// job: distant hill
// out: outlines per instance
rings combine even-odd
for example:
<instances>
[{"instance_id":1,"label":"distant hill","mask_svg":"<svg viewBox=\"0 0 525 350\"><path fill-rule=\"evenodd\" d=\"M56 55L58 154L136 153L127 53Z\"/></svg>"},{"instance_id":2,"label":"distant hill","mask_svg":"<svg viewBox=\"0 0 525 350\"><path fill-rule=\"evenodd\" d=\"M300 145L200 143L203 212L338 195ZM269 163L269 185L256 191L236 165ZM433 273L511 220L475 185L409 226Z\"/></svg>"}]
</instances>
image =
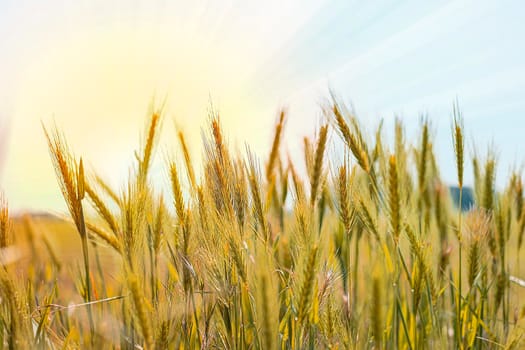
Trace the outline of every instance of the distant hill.
<instances>
[{"instance_id":1,"label":"distant hill","mask_svg":"<svg viewBox=\"0 0 525 350\"><path fill-rule=\"evenodd\" d=\"M13 220L14 219L22 219L24 215L28 215L32 217L34 219L40 219L52 221L64 221L64 217L62 217L56 214L50 212L40 211L22 211L24 212L19 212L12 215Z\"/></svg>"},{"instance_id":2,"label":"distant hill","mask_svg":"<svg viewBox=\"0 0 525 350\"><path fill-rule=\"evenodd\" d=\"M467 211L472 208L475 204L474 193L472 187L463 187L462 199L461 204L461 211ZM460 207L460 194L459 187L455 186L450 186L449 189L451 197L456 207Z\"/></svg>"}]
</instances>

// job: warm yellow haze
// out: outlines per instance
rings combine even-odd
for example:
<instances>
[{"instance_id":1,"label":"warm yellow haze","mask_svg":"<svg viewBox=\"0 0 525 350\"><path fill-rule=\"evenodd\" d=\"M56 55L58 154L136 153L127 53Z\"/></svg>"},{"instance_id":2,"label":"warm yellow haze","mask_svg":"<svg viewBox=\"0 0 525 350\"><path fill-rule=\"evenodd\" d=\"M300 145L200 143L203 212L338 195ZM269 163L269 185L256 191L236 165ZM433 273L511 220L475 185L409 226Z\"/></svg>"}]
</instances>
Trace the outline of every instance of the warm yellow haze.
<instances>
[{"instance_id":1,"label":"warm yellow haze","mask_svg":"<svg viewBox=\"0 0 525 350\"><path fill-rule=\"evenodd\" d=\"M242 151L244 141L249 139L252 147L266 147L269 141L268 125L272 123L277 107L268 108L249 93L250 86L245 81L252 73L255 58L244 52L235 53L235 48L224 45L214 46L203 45L204 37L194 36L167 39L162 33L143 31L139 33L131 29L85 33L74 41L58 42L47 48L21 74L14 104L10 133L11 140L5 176L5 188L14 208L53 208L61 201L55 184L42 130L41 122L49 126L55 123L63 130L77 156L81 155L87 162L118 185L128 174L127 165L133 155L130 151L138 139L137 131L143 127L144 117L153 103L157 108L164 104L165 132L172 138L176 126L186 132L193 152L199 154L200 128L205 122L211 106L220 112L222 121L229 131L229 135ZM161 153L171 152L173 140L162 139ZM159 172L159 181L165 181L164 174ZM164 160L161 154L158 161Z\"/></svg>"}]
</instances>

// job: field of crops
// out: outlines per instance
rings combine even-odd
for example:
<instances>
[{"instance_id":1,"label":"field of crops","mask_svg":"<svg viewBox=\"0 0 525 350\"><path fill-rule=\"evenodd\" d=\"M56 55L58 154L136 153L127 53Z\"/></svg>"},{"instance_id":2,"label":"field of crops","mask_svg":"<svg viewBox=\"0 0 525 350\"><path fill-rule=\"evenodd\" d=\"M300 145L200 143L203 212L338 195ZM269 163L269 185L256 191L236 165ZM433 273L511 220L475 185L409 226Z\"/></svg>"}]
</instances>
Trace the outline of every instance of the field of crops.
<instances>
[{"instance_id":1,"label":"field of crops","mask_svg":"<svg viewBox=\"0 0 525 350\"><path fill-rule=\"evenodd\" d=\"M48 128L45 133L57 177L69 212L67 221L48 216L9 217L7 199L3 199L0 215L0 344L7 348L76 349L329 349L522 349L525 323L525 269L520 269L520 250L525 229L525 211L522 173L511 173L504 188L495 190L496 156L492 153L470 156L466 153L463 120L456 105L453 109L450 147L455 150L456 184L444 184L434 154L431 124L423 118L417 140L409 142L400 121L395 124L394 140L386 140L382 128L371 134L365 133L359 119L334 99L314 137L304 139L304 166L286 155L283 137L287 113L279 114L267 155L231 150L217 115L211 115L203 141L202 157L190 154L184 133L178 132L179 149L172 151L176 156L165 165L171 181L171 194L164 193L150 174L162 117L161 111L151 114L126 185L115 189L93 171L84 167L82 158L73 156L61 131ZM475 205L467 212L455 209L448 188L456 185L462 198L465 163L473 164ZM345 147L327 147L336 141Z\"/></svg>"}]
</instances>

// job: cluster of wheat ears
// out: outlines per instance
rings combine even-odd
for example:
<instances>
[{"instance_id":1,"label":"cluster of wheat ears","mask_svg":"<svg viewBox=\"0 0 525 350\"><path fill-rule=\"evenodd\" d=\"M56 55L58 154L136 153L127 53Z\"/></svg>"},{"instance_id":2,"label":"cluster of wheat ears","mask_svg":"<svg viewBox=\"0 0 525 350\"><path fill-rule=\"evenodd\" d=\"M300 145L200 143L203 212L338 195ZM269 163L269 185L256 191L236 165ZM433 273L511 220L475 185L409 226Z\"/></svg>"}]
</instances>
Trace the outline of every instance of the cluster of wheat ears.
<instances>
[{"instance_id":1,"label":"cluster of wheat ears","mask_svg":"<svg viewBox=\"0 0 525 350\"><path fill-rule=\"evenodd\" d=\"M168 162L172 193L168 200L154 184L149 173L161 122L161 112L151 113L141 147L124 190L116 191L95 173L86 171L81 160L71 154L62 135L57 130L45 131L53 164L73 224L68 234L80 236L82 259L78 269L64 267L45 235L30 234L28 247L35 255L38 248L47 251L46 257L24 263L16 259L16 243L5 200L0 211L0 346L12 348L227 349L298 349L343 348L400 349L446 348L475 349L520 348L524 329L523 287L519 278L519 257L525 225L525 212L522 177L516 172L502 191L495 190L496 157L490 152L483 158L473 155L475 205L468 212L456 209L436 165L431 124L423 118L417 141L409 145L401 121L396 122L392 146L387 148L381 127L372 135L366 135L359 120L343 105L334 99L325 110L325 122L313 138L304 138L305 177L281 149L286 112L279 113L269 156L262 167L253 152L234 152L228 147L218 117L212 114L208 131L204 135L200 169L192 159L183 133L177 133L180 158ZM464 130L457 106L452 119L452 136L460 197L463 192L465 152ZM340 164L326 153L331 136L344 142ZM112 257L111 263L100 263L100 255ZM26 225L31 233L31 217L25 217ZM72 305L74 295L82 297L81 301Z\"/></svg>"}]
</instances>

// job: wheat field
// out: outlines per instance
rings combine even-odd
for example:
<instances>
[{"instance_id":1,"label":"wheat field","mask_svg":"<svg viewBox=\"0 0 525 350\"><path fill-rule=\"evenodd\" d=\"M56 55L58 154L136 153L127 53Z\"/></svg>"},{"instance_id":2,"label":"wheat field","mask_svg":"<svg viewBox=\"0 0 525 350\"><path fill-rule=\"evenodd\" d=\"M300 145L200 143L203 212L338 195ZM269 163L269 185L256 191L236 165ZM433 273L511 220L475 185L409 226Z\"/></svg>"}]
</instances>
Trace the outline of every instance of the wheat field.
<instances>
[{"instance_id":1,"label":"wheat field","mask_svg":"<svg viewBox=\"0 0 525 350\"><path fill-rule=\"evenodd\" d=\"M184 133L176 133L179 146L164 166L171 182L171 194L164 193L149 174L162 120L162 111L151 112L126 186L113 188L69 149L64 135L56 128L43 127L52 161L69 214L63 219L45 216L10 217L6 198L2 198L0 214L0 345L12 349L498 349L524 348L525 289L520 262L525 224L525 211L522 173L511 173L503 190L495 187L497 158L493 153L469 156L465 148L465 130L458 106L453 107L450 148L454 148L457 183L444 184L434 154L431 124L423 118L416 141L408 141L401 121L396 121L393 140L386 140L381 127L368 135L357 117L343 104L333 99L315 136L304 138L304 165L286 155L283 136L287 115L283 110L275 122L274 137L267 155L231 149L217 115L212 114L203 137L203 156L191 155ZM462 204L464 169L468 161L474 170L474 206L459 211L450 197L449 185L457 186ZM342 149L328 147L334 140L342 143Z\"/></svg>"}]
</instances>

